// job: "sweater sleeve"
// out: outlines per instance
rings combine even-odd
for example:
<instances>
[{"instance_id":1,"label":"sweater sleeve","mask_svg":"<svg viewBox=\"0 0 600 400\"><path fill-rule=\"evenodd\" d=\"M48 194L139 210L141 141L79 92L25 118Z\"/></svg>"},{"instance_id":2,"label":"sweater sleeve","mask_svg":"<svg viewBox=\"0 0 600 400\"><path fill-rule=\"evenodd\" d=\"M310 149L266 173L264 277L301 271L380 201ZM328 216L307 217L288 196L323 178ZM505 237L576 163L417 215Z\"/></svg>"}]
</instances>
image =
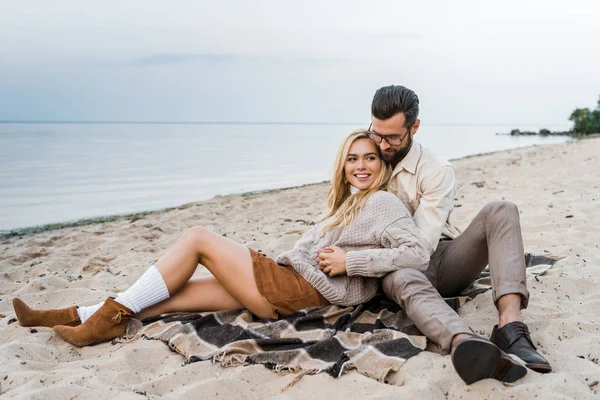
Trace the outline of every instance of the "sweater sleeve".
<instances>
[{"instance_id":1,"label":"sweater sleeve","mask_svg":"<svg viewBox=\"0 0 600 400\"><path fill-rule=\"evenodd\" d=\"M277 256L276 263L283 265L292 265L291 256L296 253L301 253L308 254L315 241L319 234L322 223L320 223L315 225L309 230L304 233L295 243L292 249L284 252Z\"/></svg>"},{"instance_id":2,"label":"sweater sleeve","mask_svg":"<svg viewBox=\"0 0 600 400\"><path fill-rule=\"evenodd\" d=\"M427 238L416 226L412 218L408 216L404 216L391 223L386 227L381 235L381 243L382 249L375 249L352 251L348 251L346 255L346 267L348 276L382 277L388 273L403 268L413 268L424 272L428 266L430 255Z\"/></svg>"}]
</instances>

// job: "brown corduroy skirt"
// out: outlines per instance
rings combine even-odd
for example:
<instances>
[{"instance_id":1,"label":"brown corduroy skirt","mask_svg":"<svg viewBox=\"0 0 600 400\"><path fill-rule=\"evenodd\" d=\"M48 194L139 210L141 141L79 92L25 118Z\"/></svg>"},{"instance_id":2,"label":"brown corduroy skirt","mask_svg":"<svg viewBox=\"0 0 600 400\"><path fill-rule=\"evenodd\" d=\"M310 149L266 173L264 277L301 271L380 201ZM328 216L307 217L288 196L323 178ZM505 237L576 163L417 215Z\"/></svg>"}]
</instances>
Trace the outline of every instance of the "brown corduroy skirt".
<instances>
[{"instance_id":1,"label":"brown corduroy skirt","mask_svg":"<svg viewBox=\"0 0 600 400\"><path fill-rule=\"evenodd\" d=\"M330 305L331 304L292 267L278 265L273 259L250 249L253 265L253 269L256 282L259 291L266 300L272 305L275 312L281 317L287 316L305 308Z\"/></svg>"}]
</instances>

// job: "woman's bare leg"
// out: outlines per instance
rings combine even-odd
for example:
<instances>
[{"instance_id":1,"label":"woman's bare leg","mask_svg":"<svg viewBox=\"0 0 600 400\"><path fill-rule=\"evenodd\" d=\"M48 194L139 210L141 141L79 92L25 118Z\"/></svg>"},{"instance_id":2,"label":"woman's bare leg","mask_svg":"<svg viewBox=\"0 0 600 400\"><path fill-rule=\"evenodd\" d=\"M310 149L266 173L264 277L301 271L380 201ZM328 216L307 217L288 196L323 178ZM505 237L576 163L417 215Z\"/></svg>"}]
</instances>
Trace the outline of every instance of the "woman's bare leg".
<instances>
[{"instance_id":1,"label":"woman's bare leg","mask_svg":"<svg viewBox=\"0 0 600 400\"><path fill-rule=\"evenodd\" d=\"M216 278L210 276L197 279L191 279L178 292L168 299L145 309L136 315L137 318L141 319L155 316L171 312L187 312L227 310L241 308L243 307L219 282Z\"/></svg>"},{"instance_id":2,"label":"woman's bare leg","mask_svg":"<svg viewBox=\"0 0 600 400\"><path fill-rule=\"evenodd\" d=\"M194 304L209 304L213 301L210 297L218 294L222 305L227 305L226 309L235 308L232 299L258 316L264 318L272 318L276 316L271 306L263 297L258 290L254 276L252 261L249 249L244 246L202 227L195 227L188 230L160 260L156 265L164 280L170 295L175 299L170 305L182 307L168 311L191 311L187 304L193 298ZM178 292L184 288L195 271L199 263L205 266L217 280L221 287L212 283L208 286L194 283L183 294L181 298L177 297ZM227 299L221 288L232 297ZM210 311L205 309L194 309L194 311ZM193 288L194 296L189 292ZM203 289L208 289L205 294ZM167 300L159 304L168 302Z\"/></svg>"}]
</instances>

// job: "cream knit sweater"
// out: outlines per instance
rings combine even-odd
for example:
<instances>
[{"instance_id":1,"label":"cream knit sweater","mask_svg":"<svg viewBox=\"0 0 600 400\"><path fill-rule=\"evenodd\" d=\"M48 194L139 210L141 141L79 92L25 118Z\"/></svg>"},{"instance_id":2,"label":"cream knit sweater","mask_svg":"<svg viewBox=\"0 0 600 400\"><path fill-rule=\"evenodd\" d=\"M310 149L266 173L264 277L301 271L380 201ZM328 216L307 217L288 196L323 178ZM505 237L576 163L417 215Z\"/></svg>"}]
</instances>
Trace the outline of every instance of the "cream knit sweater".
<instances>
[{"instance_id":1,"label":"cream knit sweater","mask_svg":"<svg viewBox=\"0 0 600 400\"><path fill-rule=\"evenodd\" d=\"M393 193L378 191L370 197L351 225L344 228L339 226L325 233L320 230L326 221L316 224L297 241L293 249L280 254L275 261L279 264L291 266L332 304L347 306L363 303L374 297L378 290L378 278L401 268L413 268L424 272L428 266L430 252L424 235L416 226L406 207ZM338 246L346 252L346 263L347 275L330 277L321 271L315 260L317 251L331 245Z\"/></svg>"}]
</instances>

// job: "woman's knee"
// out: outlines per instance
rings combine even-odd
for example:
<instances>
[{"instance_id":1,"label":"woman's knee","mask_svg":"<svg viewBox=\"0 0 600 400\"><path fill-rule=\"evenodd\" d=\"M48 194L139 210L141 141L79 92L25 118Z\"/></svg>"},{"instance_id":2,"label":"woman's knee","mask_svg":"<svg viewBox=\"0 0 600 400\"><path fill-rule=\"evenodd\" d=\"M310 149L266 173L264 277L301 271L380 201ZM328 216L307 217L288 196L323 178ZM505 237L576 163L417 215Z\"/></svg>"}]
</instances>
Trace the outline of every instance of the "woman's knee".
<instances>
[{"instance_id":1,"label":"woman's knee","mask_svg":"<svg viewBox=\"0 0 600 400\"><path fill-rule=\"evenodd\" d=\"M185 232L184 237L190 242L197 252L199 252L209 244L210 240L214 233L208 229L201 226L195 226L190 228Z\"/></svg>"}]
</instances>

